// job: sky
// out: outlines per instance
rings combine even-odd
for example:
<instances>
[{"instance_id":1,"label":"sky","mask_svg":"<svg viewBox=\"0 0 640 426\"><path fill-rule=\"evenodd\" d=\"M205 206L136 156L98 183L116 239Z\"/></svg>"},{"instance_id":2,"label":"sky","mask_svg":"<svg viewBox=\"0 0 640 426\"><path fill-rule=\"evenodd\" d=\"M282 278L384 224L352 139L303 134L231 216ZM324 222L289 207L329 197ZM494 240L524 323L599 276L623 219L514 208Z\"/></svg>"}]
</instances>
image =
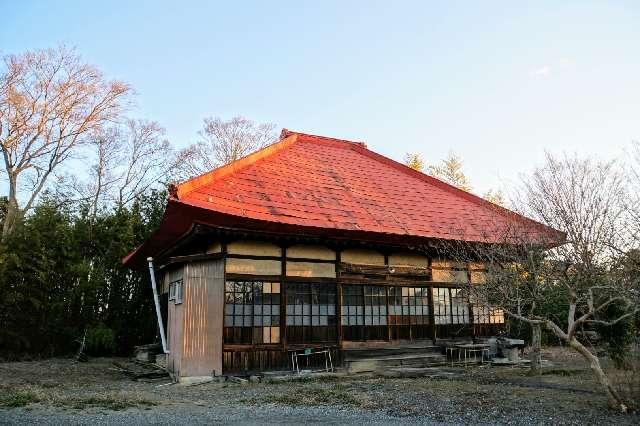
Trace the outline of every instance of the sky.
<instances>
[{"instance_id":1,"label":"sky","mask_svg":"<svg viewBox=\"0 0 640 426\"><path fill-rule=\"evenodd\" d=\"M0 55L65 44L76 48L84 60L100 68L108 78L121 79L136 89L135 105L128 111L130 117L156 120L166 129L169 140L179 148L195 142L204 117L215 116L229 118L238 115L297 131L366 142L369 148L401 162L406 152L420 152L427 163L436 163L452 151L460 156L476 193L512 187L522 175L542 163L545 151L557 154L568 152L610 159L623 157L624 149L640 136L640 1L537 1L533 2L483 1L254 1L122 1L25 1L0 0Z\"/></svg>"}]
</instances>

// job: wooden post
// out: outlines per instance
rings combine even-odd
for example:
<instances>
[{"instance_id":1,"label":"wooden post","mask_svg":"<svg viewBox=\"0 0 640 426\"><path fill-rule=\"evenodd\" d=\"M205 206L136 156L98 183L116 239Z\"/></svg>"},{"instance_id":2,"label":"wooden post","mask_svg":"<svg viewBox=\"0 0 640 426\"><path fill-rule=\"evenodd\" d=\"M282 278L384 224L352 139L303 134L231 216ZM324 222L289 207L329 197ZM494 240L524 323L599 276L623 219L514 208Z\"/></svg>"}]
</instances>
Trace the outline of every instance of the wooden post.
<instances>
[{"instance_id":1,"label":"wooden post","mask_svg":"<svg viewBox=\"0 0 640 426\"><path fill-rule=\"evenodd\" d=\"M531 352L530 357L531 363L531 368L530 373L533 375L540 375L541 371L541 327L539 323L535 323L531 324L532 331Z\"/></svg>"},{"instance_id":2,"label":"wooden post","mask_svg":"<svg viewBox=\"0 0 640 426\"><path fill-rule=\"evenodd\" d=\"M336 275L336 317L337 325L338 347L342 348L343 335L342 326L342 286L340 280L340 275L341 253L339 249L336 249L336 263L335 267Z\"/></svg>"},{"instance_id":3,"label":"wooden post","mask_svg":"<svg viewBox=\"0 0 640 426\"><path fill-rule=\"evenodd\" d=\"M386 315L387 333L388 337L387 340L390 341L392 340L392 335L391 331L390 318L389 309L390 311L389 298L389 286L385 286L385 291L386 311Z\"/></svg>"},{"instance_id":4,"label":"wooden post","mask_svg":"<svg viewBox=\"0 0 640 426\"><path fill-rule=\"evenodd\" d=\"M384 286L385 295L386 315L387 337L387 341L391 341L391 329L389 321L389 295L388 286ZM389 254L385 252L384 255L384 263L388 268L389 264ZM389 276L387 274L385 279L389 280L388 279Z\"/></svg>"},{"instance_id":5,"label":"wooden post","mask_svg":"<svg viewBox=\"0 0 640 426\"><path fill-rule=\"evenodd\" d=\"M285 246L281 246L281 266L280 289L280 339L285 355L287 350L287 314L286 310L287 306L287 299L286 264L286 252L287 248Z\"/></svg>"},{"instance_id":6,"label":"wooden post","mask_svg":"<svg viewBox=\"0 0 640 426\"><path fill-rule=\"evenodd\" d=\"M474 324L473 315L473 309L471 304L469 301L468 306L468 310L469 324L471 328L472 340L475 343L477 341L477 337L476 328Z\"/></svg>"},{"instance_id":7,"label":"wooden post","mask_svg":"<svg viewBox=\"0 0 640 426\"><path fill-rule=\"evenodd\" d=\"M431 324L432 340L435 345L437 338L435 319L434 305L433 290L433 286L429 286L428 288L429 300L429 320Z\"/></svg>"}]
</instances>

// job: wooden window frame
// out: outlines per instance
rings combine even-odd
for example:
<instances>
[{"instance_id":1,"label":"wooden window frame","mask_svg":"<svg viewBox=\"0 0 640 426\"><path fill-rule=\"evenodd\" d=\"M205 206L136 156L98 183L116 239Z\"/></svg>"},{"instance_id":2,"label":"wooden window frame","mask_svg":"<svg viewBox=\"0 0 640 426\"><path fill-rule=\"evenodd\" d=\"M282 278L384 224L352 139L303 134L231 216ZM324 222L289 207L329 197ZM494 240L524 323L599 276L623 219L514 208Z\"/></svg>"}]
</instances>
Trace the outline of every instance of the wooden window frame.
<instances>
[{"instance_id":1,"label":"wooden window frame","mask_svg":"<svg viewBox=\"0 0 640 426\"><path fill-rule=\"evenodd\" d=\"M337 288L335 283L312 281L306 281L286 280L286 292L284 297L285 305L285 321L287 344L295 345L300 344L318 344L322 343L335 344L338 340L339 314L337 310ZM316 336L315 332L321 332L325 336ZM322 312L325 305L327 312ZM323 298L327 303L322 303ZM304 311L308 308L308 313ZM298 291L302 289L307 291Z\"/></svg>"},{"instance_id":2,"label":"wooden window frame","mask_svg":"<svg viewBox=\"0 0 640 426\"><path fill-rule=\"evenodd\" d=\"M169 282L169 295L168 300L174 302L174 304L180 304L183 302L184 282L182 278Z\"/></svg>"},{"instance_id":3,"label":"wooden window frame","mask_svg":"<svg viewBox=\"0 0 640 426\"><path fill-rule=\"evenodd\" d=\"M223 345L280 345L282 340L280 331L281 327L281 305L282 301L281 284L278 280L234 279L227 279L225 283L223 325ZM236 312L238 306L242 306L243 313ZM248 306L252 307L249 313L243 311ZM266 333L265 329L269 329L268 339L265 339ZM265 307L268 307L269 313L265 315ZM247 333L251 338L246 338L242 333ZM263 303L268 296L270 303ZM235 323L239 317L241 324ZM261 302L256 304L259 295ZM265 318L270 318L266 325ZM265 291L268 285L270 291ZM250 332L242 330L249 328ZM273 295L278 294L277 300ZM229 332L232 338L228 339ZM241 291L237 290L240 285ZM238 303L239 298L243 299Z\"/></svg>"}]
</instances>

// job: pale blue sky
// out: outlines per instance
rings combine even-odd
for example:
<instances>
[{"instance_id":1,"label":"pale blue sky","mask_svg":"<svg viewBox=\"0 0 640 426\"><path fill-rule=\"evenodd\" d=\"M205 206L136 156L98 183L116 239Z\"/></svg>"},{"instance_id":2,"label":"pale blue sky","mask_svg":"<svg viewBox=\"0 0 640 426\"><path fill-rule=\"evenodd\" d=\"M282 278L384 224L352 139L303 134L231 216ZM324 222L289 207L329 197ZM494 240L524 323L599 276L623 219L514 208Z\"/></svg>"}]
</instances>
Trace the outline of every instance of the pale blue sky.
<instances>
[{"instance_id":1,"label":"pale blue sky","mask_svg":"<svg viewBox=\"0 0 640 426\"><path fill-rule=\"evenodd\" d=\"M161 2L21 1L1 0L0 51L5 54L64 43L76 47L85 59L102 69L108 76L129 82L138 92L132 116L156 120L167 129L168 138L178 147L193 142L205 116L231 117L237 114L304 132L365 141L370 148L400 161L406 151L421 152L428 163L440 160L451 150L461 155L477 193L509 183L541 161L545 152L575 151L608 157L619 156L633 139L640 139L640 2L593 2L501 2L351 1Z\"/></svg>"}]
</instances>

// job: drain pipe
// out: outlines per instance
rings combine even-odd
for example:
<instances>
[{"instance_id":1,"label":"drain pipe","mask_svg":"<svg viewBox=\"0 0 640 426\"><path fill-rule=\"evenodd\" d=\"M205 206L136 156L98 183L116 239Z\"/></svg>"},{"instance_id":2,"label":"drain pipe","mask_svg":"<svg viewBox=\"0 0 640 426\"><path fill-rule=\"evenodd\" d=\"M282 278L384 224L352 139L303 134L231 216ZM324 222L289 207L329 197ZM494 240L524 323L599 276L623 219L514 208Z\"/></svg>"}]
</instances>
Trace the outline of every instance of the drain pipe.
<instances>
[{"instance_id":1,"label":"drain pipe","mask_svg":"<svg viewBox=\"0 0 640 426\"><path fill-rule=\"evenodd\" d=\"M159 298L157 290L153 260L152 256L147 258L148 263L151 282L153 293L158 324L159 326L162 345L163 351L166 354L170 353L168 349L165 335L165 331L162 319L160 308Z\"/></svg>"}]
</instances>

